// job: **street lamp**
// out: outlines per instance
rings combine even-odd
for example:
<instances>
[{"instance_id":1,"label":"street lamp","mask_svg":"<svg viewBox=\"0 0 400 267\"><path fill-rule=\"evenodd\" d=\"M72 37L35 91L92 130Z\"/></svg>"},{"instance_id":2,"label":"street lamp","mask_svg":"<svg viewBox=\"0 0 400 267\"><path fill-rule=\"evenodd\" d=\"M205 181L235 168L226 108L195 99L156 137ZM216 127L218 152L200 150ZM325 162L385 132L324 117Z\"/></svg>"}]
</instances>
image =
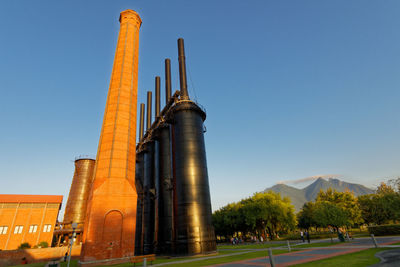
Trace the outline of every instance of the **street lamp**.
<instances>
[{"instance_id":1,"label":"street lamp","mask_svg":"<svg viewBox=\"0 0 400 267\"><path fill-rule=\"evenodd\" d=\"M76 235L75 229L77 228L78 224L74 222L73 224L72 222L72 228L73 230L72 237L70 241L70 246L68 258L68 262L67 267L71 266L70 265L70 261L72 252L72 246L74 242L74 237L75 239Z\"/></svg>"}]
</instances>

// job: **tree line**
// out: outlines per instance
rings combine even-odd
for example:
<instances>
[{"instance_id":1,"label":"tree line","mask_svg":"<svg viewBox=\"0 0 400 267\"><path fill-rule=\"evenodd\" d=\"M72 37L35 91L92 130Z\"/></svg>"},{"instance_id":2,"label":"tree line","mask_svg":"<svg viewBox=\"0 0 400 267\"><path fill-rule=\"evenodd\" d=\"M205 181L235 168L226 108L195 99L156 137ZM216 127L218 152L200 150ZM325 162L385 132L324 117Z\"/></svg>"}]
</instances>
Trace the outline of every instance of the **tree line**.
<instances>
[{"instance_id":1,"label":"tree line","mask_svg":"<svg viewBox=\"0 0 400 267\"><path fill-rule=\"evenodd\" d=\"M400 178L389 181L389 183L381 183L378 187L374 194L362 195L357 197L351 192L340 192L330 189L326 191L320 191L315 201L305 203L301 211L297 214L298 226L305 229L331 226L337 230L340 227L350 227L359 226L364 224L369 225L380 225L390 223L396 223L400 221Z\"/></svg>"},{"instance_id":2,"label":"tree line","mask_svg":"<svg viewBox=\"0 0 400 267\"><path fill-rule=\"evenodd\" d=\"M237 235L237 233L256 235L268 236L273 239L275 237L279 234L288 232L295 229L296 225L296 217L294 211L294 207L288 197L281 198L280 194L272 192L268 192L264 193L256 193L251 197L242 200L238 202L229 204L214 212L213 215L213 224L217 235L227 237Z\"/></svg>"},{"instance_id":3,"label":"tree line","mask_svg":"<svg viewBox=\"0 0 400 267\"><path fill-rule=\"evenodd\" d=\"M240 233L245 236L248 235L255 235L267 237L273 239L279 235L289 233L297 228L304 229L333 227L336 231L341 227L351 227L363 225L379 225L389 223L396 223L400 221L400 177L387 183L381 183L374 194L364 195L356 197L352 192L340 192L330 189L320 191L315 200L305 203L300 211L296 214L293 206L288 196L283 198L277 193L271 191L263 193L256 193L251 197L227 205L214 212L212 217L216 235L226 237L236 236Z\"/></svg>"}]
</instances>

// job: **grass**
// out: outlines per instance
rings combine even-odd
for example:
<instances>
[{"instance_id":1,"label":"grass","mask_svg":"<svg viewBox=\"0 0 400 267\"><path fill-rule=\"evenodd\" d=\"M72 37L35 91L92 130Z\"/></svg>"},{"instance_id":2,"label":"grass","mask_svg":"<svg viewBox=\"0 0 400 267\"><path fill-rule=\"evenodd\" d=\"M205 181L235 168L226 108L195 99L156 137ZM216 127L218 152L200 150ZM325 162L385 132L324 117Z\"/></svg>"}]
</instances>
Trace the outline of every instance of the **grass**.
<instances>
[{"instance_id":1,"label":"grass","mask_svg":"<svg viewBox=\"0 0 400 267\"><path fill-rule=\"evenodd\" d=\"M43 267L48 262L43 262L39 263L34 263L23 265L16 265L12 267ZM78 260L71 260L70 265L70 267L77 267L78 265ZM62 267L66 267L67 266L67 262L60 262L60 266Z\"/></svg>"},{"instance_id":2,"label":"grass","mask_svg":"<svg viewBox=\"0 0 400 267\"><path fill-rule=\"evenodd\" d=\"M14 265L16 266L20 266L22 267L22 266L26 267L24 266L29 267L43 267L44 265L44 263L31 263L33 264L19 265Z\"/></svg>"},{"instance_id":3,"label":"grass","mask_svg":"<svg viewBox=\"0 0 400 267\"><path fill-rule=\"evenodd\" d=\"M227 263L236 261L240 261L250 259L264 257L266 257L268 253L265 249L264 251L260 251L250 252L242 254L229 256L226 257L209 259L197 261L188 263L189 262L183 263L179 263L167 265L172 267L175 266L205 266L217 264ZM273 250L273 254L276 255L286 253L289 251L285 250ZM291 250L294 251L296 250Z\"/></svg>"},{"instance_id":4,"label":"grass","mask_svg":"<svg viewBox=\"0 0 400 267\"><path fill-rule=\"evenodd\" d=\"M309 267L320 266L329 267L344 266L342 267L349 266L360 267L372 265L380 262L380 260L374 256L377 252L388 249L386 248L372 248L370 249L364 250L357 252L343 255L321 260L295 265L294 266Z\"/></svg>"},{"instance_id":5,"label":"grass","mask_svg":"<svg viewBox=\"0 0 400 267\"><path fill-rule=\"evenodd\" d=\"M161 257L155 258L157 259L151 263L153 264L158 264L168 262L185 260L198 258L210 256L212 255L201 255L203 256L191 257L176 257L172 258L166 257ZM18 265L12 267L42 267L48 262L43 262L39 263L35 263L24 265ZM112 265L110 266L121 267L131 267L134 265L131 263L124 263L122 264ZM78 267L78 260L71 260L70 265L70 267ZM224 251L219 253L218 254L218 255L222 255L235 253L236 252L228 251ZM67 267L67 262L60 262L60 266L63 267ZM141 263L137 263L136 266L140 266L143 264ZM148 262L149 266L150 262Z\"/></svg>"},{"instance_id":6,"label":"grass","mask_svg":"<svg viewBox=\"0 0 400 267\"><path fill-rule=\"evenodd\" d=\"M367 231L366 233L354 234L351 236L355 238L364 237L370 237L370 235Z\"/></svg>"},{"instance_id":7,"label":"grass","mask_svg":"<svg viewBox=\"0 0 400 267\"><path fill-rule=\"evenodd\" d=\"M226 257L207 259L190 262L183 262L181 263L177 262L173 264L169 264L168 266L206 266L216 264L227 263L237 261L262 257L266 257L268 253L266 249L265 251L260 251L246 252L239 254L237 254L241 252L231 252L233 251L227 252L219 253L219 255L227 255ZM189 257L182 258L158 259L152 263L155 264L170 262L185 260L190 260L195 258ZM286 253L289 251L285 250L273 250L273 254L276 255ZM111 265L114 267L127 267L133 265L127 263L125 264ZM135 266L142 266L142 264L140 263ZM227 256L232 253L234 255ZM293 252L298 250L292 250ZM207 257L206 255L201 257Z\"/></svg>"},{"instance_id":8,"label":"grass","mask_svg":"<svg viewBox=\"0 0 400 267\"><path fill-rule=\"evenodd\" d=\"M237 261L254 258L266 256L268 252L267 250L257 251L250 251L246 252L246 250L260 249L264 249L269 247L273 247L286 246L286 244L272 243L265 243L263 244L235 245L226 245L218 246L218 255L227 255L226 257L211 259L201 260L193 262L190 262L190 266L206 266L206 265L222 263ZM159 257L151 264L156 264L201 258L203 257L214 256L212 255L201 255L203 256L191 257L175 257L171 258L167 257ZM18 267L42 267L45 263L35 263L24 265L18 265ZM133 263L126 263L122 264L113 265L111 266L118 267L131 267ZM280 250L273 250L274 255L280 254L289 252L285 249ZM70 267L78 267L78 260L71 260ZM64 262L60 262L60 267L66 267L68 263ZM169 266L182 266L186 264L184 263L181 264L177 263ZM141 263L137 263L136 266L141 266ZM297 250L292 247L292 252ZM242 254L236 254L241 252L245 252Z\"/></svg>"},{"instance_id":9,"label":"grass","mask_svg":"<svg viewBox=\"0 0 400 267\"><path fill-rule=\"evenodd\" d=\"M219 245L217 246L218 250L223 249L233 249L231 250L240 249L261 249L265 248L274 247L286 246L286 243L265 243L263 244L252 244L234 245Z\"/></svg>"}]
</instances>

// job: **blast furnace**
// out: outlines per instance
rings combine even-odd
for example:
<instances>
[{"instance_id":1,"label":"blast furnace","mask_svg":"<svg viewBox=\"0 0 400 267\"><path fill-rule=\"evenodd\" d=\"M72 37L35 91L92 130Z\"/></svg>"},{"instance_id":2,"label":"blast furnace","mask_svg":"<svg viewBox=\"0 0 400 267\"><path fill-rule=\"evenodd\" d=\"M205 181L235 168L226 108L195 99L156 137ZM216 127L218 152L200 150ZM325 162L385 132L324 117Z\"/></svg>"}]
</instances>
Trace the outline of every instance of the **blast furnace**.
<instances>
[{"instance_id":1,"label":"blast furnace","mask_svg":"<svg viewBox=\"0 0 400 267\"><path fill-rule=\"evenodd\" d=\"M215 235L211 220L211 205L204 137L204 127L203 123L206 118L206 113L198 104L190 99L187 87L184 42L180 37L178 41L178 50L180 85L180 90L171 95L170 62L168 58L165 62L166 80L166 105L160 113L160 78L156 77L155 121L151 124L151 92L148 92L147 105L147 130L143 137L139 139L136 152L138 156L144 153L144 170L136 172L136 180L143 180L144 189L143 224L143 250L144 254L155 252L159 254L187 255L206 254L216 251ZM139 236L136 236L136 245L140 244Z\"/></svg>"}]
</instances>

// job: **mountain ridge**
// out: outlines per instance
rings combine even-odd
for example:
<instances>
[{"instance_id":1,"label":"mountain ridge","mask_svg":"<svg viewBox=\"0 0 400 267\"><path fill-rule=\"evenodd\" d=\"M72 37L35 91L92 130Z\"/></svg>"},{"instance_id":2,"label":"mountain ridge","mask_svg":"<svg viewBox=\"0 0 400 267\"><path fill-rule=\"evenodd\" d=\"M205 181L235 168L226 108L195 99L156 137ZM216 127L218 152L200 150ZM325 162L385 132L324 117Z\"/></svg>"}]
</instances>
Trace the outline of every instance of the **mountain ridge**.
<instances>
[{"instance_id":1,"label":"mountain ridge","mask_svg":"<svg viewBox=\"0 0 400 267\"><path fill-rule=\"evenodd\" d=\"M321 177L319 177L311 184L301 189L296 188L285 184L277 184L269 188L267 188L262 192L274 191L272 192L280 193L282 197L289 197L297 213L302 208L303 204L309 201L314 201L321 189L325 191L329 188L335 189L336 191L341 192L349 191L354 193L355 197L356 196L374 193L374 190L360 184L350 183L340 180L336 178L328 178L328 180Z\"/></svg>"}]
</instances>

